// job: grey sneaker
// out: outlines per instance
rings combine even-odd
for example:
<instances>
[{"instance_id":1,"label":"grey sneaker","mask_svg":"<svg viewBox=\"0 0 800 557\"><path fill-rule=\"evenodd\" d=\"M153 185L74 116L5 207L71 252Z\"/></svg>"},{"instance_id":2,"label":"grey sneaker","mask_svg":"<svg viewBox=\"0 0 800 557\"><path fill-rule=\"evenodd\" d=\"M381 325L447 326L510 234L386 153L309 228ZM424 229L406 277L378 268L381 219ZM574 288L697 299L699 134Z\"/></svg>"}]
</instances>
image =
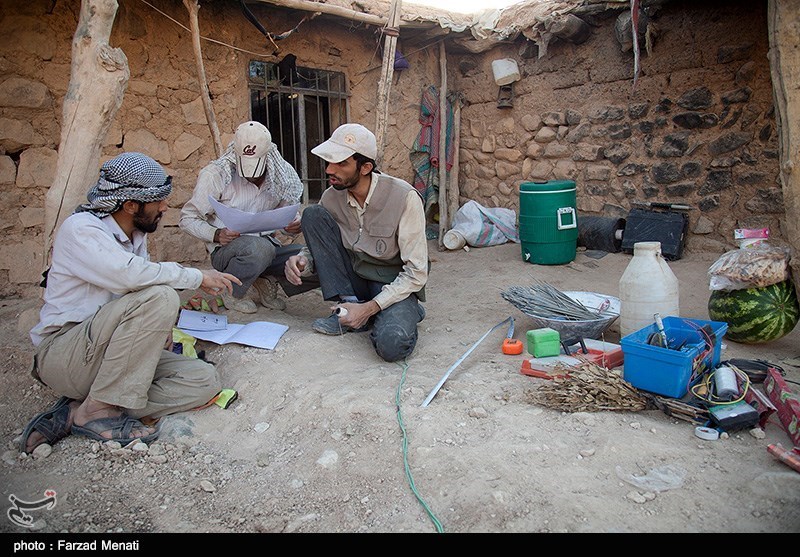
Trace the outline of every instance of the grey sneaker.
<instances>
[{"instance_id":1,"label":"grey sneaker","mask_svg":"<svg viewBox=\"0 0 800 557\"><path fill-rule=\"evenodd\" d=\"M227 294L222 295L225 308L243 313L250 314L257 312L257 307L254 301L246 297L239 299Z\"/></svg>"},{"instance_id":2,"label":"grey sneaker","mask_svg":"<svg viewBox=\"0 0 800 557\"><path fill-rule=\"evenodd\" d=\"M271 277L260 277L255 280L254 286L258 294L261 305L268 308L278 310L284 310L286 307L286 303L283 299L279 297L279 287L277 278Z\"/></svg>"},{"instance_id":3,"label":"grey sneaker","mask_svg":"<svg viewBox=\"0 0 800 557\"><path fill-rule=\"evenodd\" d=\"M325 318L319 318L314 321L312 325L313 330L320 333L328 335L342 335L348 332L364 332L370 329L368 325L355 329L341 324L337 315L336 314L332 314Z\"/></svg>"}]
</instances>

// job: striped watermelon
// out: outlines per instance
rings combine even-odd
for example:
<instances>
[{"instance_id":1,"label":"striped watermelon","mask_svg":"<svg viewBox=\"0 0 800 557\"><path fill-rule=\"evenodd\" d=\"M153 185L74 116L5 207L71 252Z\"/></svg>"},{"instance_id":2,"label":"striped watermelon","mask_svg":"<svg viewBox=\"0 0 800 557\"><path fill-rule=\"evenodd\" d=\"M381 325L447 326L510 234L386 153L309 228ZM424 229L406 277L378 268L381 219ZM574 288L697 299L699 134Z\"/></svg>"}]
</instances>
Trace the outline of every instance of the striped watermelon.
<instances>
[{"instance_id":1,"label":"striped watermelon","mask_svg":"<svg viewBox=\"0 0 800 557\"><path fill-rule=\"evenodd\" d=\"M726 322L728 326L726 337L731 341L749 344L766 343L780 338L791 332L800 318L800 308L795 288L790 279L770 286L729 291L713 291L708 302L709 315L712 320Z\"/></svg>"}]
</instances>

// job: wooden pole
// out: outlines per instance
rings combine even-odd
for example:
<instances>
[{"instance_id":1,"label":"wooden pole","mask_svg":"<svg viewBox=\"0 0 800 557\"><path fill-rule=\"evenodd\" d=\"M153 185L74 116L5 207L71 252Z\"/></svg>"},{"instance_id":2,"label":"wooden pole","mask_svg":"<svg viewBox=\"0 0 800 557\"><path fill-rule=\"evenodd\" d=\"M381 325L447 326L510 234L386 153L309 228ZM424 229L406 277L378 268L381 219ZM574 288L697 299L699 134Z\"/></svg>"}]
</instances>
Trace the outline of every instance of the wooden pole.
<instances>
[{"instance_id":1,"label":"wooden pole","mask_svg":"<svg viewBox=\"0 0 800 557\"><path fill-rule=\"evenodd\" d=\"M199 8L198 0L182 0L189 14L190 26L198 79L200 87L202 101L214 144L215 153L217 157L221 156L223 149L220 134L211 100L204 67L201 47L198 16Z\"/></svg>"},{"instance_id":2,"label":"wooden pole","mask_svg":"<svg viewBox=\"0 0 800 557\"><path fill-rule=\"evenodd\" d=\"M44 268L48 266L54 234L64 219L70 215L78 205L86 201L86 194L97 178L102 143L121 104L130 75L127 58L121 49L111 47L108 43L118 7L117 0L82 0L78 25L72 41L71 75L67 93L63 100L61 134L54 180L46 195L45 204L44 249L43 258Z\"/></svg>"},{"instance_id":3,"label":"wooden pole","mask_svg":"<svg viewBox=\"0 0 800 557\"><path fill-rule=\"evenodd\" d=\"M397 38L399 34L399 23L402 0L392 0L390 8L389 24L385 31L386 36L385 40L381 74L378 86L377 117L375 134L378 148L378 164L382 160L385 147L388 124L389 102L394 66Z\"/></svg>"},{"instance_id":4,"label":"wooden pole","mask_svg":"<svg viewBox=\"0 0 800 557\"><path fill-rule=\"evenodd\" d=\"M454 159L448 183L447 199L448 209L447 213L449 218L448 226L448 230L453 227L454 218L459 208L460 197L459 178L459 160L460 138L460 126L461 94L456 94L454 100L454 115L453 140Z\"/></svg>"},{"instance_id":5,"label":"wooden pole","mask_svg":"<svg viewBox=\"0 0 800 557\"><path fill-rule=\"evenodd\" d=\"M439 231L438 246L440 251L445 250L443 240L445 234L448 230L447 181L446 146L447 117L446 108L447 85L446 62L446 55L444 41L439 43L439 50L441 83L439 101L439 113L440 117L438 154L439 152L439 188L438 195L439 217Z\"/></svg>"}]
</instances>

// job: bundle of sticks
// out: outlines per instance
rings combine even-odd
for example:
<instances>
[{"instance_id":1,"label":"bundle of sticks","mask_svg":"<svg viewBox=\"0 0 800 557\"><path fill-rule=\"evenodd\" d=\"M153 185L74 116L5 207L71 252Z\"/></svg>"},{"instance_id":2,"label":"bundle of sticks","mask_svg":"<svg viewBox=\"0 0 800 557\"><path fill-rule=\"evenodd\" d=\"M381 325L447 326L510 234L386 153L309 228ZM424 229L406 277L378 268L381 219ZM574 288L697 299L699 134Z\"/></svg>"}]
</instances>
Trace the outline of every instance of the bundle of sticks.
<instances>
[{"instance_id":1,"label":"bundle of sticks","mask_svg":"<svg viewBox=\"0 0 800 557\"><path fill-rule=\"evenodd\" d=\"M590 362L571 367L565 368L566 373L555 377L535 390L527 393L530 402L541 404L548 407L568 412L609 410L614 411L639 411L647 408L647 400L635 387L624 381L619 371L608 369Z\"/></svg>"}]
</instances>

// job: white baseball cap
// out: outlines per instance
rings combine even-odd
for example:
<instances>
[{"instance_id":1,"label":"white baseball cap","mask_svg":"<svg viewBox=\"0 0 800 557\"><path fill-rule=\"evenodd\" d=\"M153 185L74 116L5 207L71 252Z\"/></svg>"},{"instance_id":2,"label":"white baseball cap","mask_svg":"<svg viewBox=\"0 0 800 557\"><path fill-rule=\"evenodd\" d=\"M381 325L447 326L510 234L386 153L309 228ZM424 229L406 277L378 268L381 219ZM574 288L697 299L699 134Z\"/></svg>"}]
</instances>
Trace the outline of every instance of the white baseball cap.
<instances>
[{"instance_id":1,"label":"white baseball cap","mask_svg":"<svg viewBox=\"0 0 800 557\"><path fill-rule=\"evenodd\" d=\"M371 159L375 160L377 156L377 142L374 134L365 127L359 124L345 124L340 126L334 131L329 139L311 150L312 153L329 162L338 163L343 161L357 152Z\"/></svg>"},{"instance_id":2,"label":"white baseball cap","mask_svg":"<svg viewBox=\"0 0 800 557\"><path fill-rule=\"evenodd\" d=\"M255 178L263 175L266 165L266 156L272 145L270 131L262 124L255 121L248 121L239 125L235 133L234 144L238 174L245 178Z\"/></svg>"}]
</instances>

